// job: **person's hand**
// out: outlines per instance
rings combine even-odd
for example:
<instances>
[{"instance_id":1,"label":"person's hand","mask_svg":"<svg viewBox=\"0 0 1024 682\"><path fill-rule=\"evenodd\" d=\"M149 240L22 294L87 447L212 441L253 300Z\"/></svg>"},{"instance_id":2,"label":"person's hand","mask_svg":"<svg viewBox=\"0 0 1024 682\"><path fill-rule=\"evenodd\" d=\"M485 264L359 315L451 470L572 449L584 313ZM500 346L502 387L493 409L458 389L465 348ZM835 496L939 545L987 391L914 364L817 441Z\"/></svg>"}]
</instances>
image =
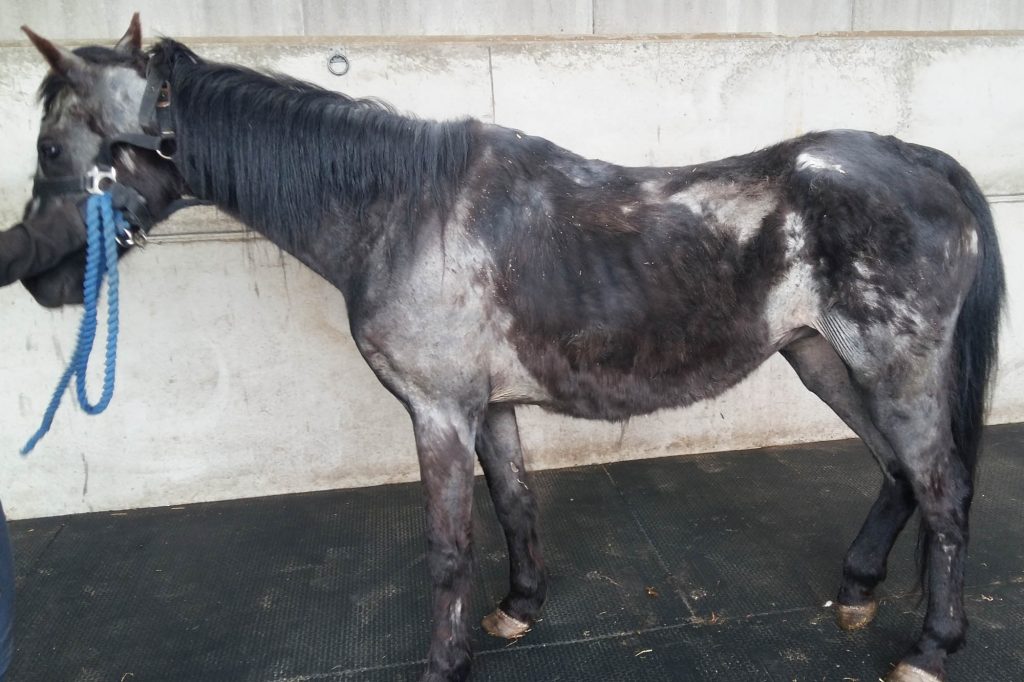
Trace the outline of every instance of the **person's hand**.
<instances>
[{"instance_id":1,"label":"person's hand","mask_svg":"<svg viewBox=\"0 0 1024 682\"><path fill-rule=\"evenodd\" d=\"M63 220L47 220L45 225L36 226L29 222L20 223L0 233L0 287L41 274L55 267L67 256L86 247L84 226L76 208L70 206L57 209L68 214Z\"/></svg>"}]
</instances>

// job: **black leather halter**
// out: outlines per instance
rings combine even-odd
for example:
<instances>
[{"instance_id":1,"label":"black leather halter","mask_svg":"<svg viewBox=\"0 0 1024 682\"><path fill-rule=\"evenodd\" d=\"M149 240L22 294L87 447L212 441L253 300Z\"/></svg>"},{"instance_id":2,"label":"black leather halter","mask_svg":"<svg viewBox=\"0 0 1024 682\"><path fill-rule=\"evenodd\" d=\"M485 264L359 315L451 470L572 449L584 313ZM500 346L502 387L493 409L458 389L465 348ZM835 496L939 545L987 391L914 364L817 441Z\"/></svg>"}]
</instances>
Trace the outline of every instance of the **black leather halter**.
<instances>
[{"instance_id":1,"label":"black leather halter","mask_svg":"<svg viewBox=\"0 0 1024 682\"><path fill-rule=\"evenodd\" d=\"M93 166L83 176L65 176L54 178L36 178L33 187L33 197L49 197L61 195L79 195L111 193L114 208L122 212L129 226L116 238L122 247L143 246L151 228L177 211L190 206L209 204L210 202L193 198L183 198L173 201L157 215L153 214L144 196L135 189L118 181L114 161L114 147L123 144L153 151L162 158L173 162L176 151L176 139L168 68L150 57L146 70L146 86L140 106L139 119L142 130L156 133L126 133L104 138ZM79 207L84 211L84 200Z\"/></svg>"}]
</instances>

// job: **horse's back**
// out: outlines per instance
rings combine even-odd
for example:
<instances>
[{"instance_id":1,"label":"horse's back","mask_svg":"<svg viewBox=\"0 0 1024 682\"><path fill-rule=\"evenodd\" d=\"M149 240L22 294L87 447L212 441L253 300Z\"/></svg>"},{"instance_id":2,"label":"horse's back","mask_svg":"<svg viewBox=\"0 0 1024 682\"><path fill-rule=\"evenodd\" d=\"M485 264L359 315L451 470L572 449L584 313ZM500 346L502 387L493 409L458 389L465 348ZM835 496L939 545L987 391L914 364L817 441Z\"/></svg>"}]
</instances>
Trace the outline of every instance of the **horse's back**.
<instances>
[{"instance_id":1,"label":"horse's back","mask_svg":"<svg viewBox=\"0 0 1024 682\"><path fill-rule=\"evenodd\" d=\"M936 297L954 306L959 294L948 294L934 282L966 273L972 218L947 178L952 160L936 151L858 130L814 133L751 153L699 165L673 168L629 168L582 158L545 140L488 125L454 217L456 231L482 246L490 266L470 276L488 280L487 292L508 322L502 327L526 371L543 389L534 401L576 416L616 419L712 397L736 383L791 340L820 327L838 310L849 323L883 319L924 330L930 321L920 311L937 308Z\"/></svg>"}]
</instances>

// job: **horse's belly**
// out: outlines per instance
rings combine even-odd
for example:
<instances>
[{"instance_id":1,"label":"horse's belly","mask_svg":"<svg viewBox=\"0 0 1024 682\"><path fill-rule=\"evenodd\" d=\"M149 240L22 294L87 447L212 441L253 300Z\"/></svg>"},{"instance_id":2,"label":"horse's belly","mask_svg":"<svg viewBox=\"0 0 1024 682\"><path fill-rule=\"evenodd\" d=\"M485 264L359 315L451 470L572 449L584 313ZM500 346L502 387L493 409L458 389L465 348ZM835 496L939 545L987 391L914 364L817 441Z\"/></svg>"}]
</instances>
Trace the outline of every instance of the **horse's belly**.
<instances>
[{"instance_id":1,"label":"horse's belly","mask_svg":"<svg viewBox=\"0 0 1024 682\"><path fill-rule=\"evenodd\" d=\"M544 396L520 401L535 403L551 411L576 417L592 419L619 420L664 409L685 406L720 394L746 377L773 353L774 349L758 344L725 344L717 350L717 357L690 357L685 360L661 357L633 367L596 363L575 367L566 355L553 349L532 354L530 361L523 363L529 370L533 384L542 388Z\"/></svg>"}]
</instances>

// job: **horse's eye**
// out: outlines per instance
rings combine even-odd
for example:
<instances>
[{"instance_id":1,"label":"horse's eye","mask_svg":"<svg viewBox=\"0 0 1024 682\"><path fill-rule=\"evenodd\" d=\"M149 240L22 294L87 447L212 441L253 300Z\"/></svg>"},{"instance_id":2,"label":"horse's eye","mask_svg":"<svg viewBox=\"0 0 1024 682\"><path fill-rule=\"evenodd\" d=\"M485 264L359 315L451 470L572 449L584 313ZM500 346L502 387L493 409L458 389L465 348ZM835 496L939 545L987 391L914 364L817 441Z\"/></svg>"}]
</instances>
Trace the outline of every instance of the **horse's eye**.
<instances>
[{"instance_id":1,"label":"horse's eye","mask_svg":"<svg viewBox=\"0 0 1024 682\"><path fill-rule=\"evenodd\" d=\"M41 141L38 145L38 153L40 158L52 161L59 157L62 151L61 145L48 141Z\"/></svg>"}]
</instances>

